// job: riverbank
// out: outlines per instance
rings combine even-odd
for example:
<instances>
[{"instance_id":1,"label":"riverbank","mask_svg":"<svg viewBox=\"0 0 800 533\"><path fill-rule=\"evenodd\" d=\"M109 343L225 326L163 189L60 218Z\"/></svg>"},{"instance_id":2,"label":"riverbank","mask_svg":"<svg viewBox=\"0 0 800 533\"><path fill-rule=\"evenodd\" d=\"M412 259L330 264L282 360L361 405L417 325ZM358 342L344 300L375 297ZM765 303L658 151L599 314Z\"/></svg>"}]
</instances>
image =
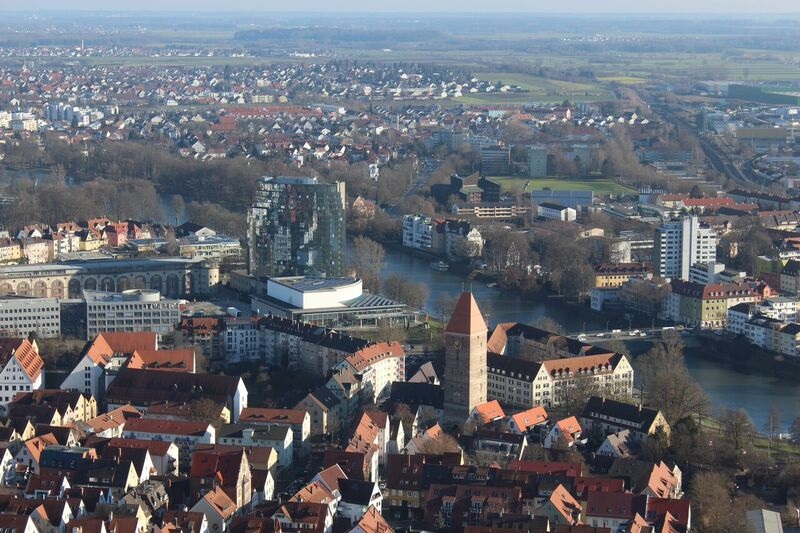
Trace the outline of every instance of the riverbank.
<instances>
[{"instance_id":1,"label":"riverbank","mask_svg":"<svg viewBox=\"0 0 800 533\"><path fill-rule=\"evenodd\" d=\"M757 375L787 379L800 379L800 358L791 358L765 350L753 345L742 338L709 334L699 334L690 336L687 343L687 351L691 356L704 358L724 365L738 372L750 375Z\"/></svg>"}]
</instances>

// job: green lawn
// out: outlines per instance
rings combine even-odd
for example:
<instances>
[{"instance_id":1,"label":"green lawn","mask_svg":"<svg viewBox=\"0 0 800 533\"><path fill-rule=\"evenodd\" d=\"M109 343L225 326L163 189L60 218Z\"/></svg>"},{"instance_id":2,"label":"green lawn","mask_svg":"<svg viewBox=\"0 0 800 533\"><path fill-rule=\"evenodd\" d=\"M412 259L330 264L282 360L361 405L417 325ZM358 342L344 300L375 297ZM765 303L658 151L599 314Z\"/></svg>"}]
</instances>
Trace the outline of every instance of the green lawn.
<instances>
[{"instance_id":1,"label":"green lawn","mask_svg":"<svg viewBox=\"0 0 800 533\"><path fill-rule=\"evenodd\" d=\"M595 194L600 195L635 193L636 191L610 180L604 179L570 179L548 178L534 179L510 177L491 177L492 181L498 182L501 187L501 192L509 192L513 193L528 192L547 188L555 190L580 191L592 190Z\"/></svg>"},{"instance_id":2,"label":"green lawn","mask_svg":"<svg viewBox=\"0 0 800 533\"><path fill-rule=\"evenodd\" d=\"M599 85L547 79L523 74L496 72L476 72L475 76L482 80L493 82L502 82L509 85L516 85L529 92L523 93L483 93L469 94L458 100L470 103L475 100L479 103L483 101L512 101L560 102L567 99L573 102L588 102L612 99L611 93Z\"/></svg>"}]
</instances>

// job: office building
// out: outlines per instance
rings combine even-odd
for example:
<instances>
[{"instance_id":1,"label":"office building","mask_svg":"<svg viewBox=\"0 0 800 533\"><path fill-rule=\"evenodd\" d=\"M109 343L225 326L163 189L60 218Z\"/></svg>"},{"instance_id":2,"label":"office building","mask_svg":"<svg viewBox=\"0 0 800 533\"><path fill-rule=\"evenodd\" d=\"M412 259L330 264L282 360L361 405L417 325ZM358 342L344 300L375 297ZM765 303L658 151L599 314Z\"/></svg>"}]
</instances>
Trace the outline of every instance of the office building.
<instances>
[{"instance_id":1,"label":"office building","mask_svg":"<svg viewBox=\"0 0 800 533\"><path fill-rule=\"evenodd\" d=\"M548 156L546 147L542 146L533 146L528 149L528 176L532 178L537 178L546 177L548 174Z\"/></svg>"},{"instance_id":2,"label":"office building","mask_svg":"<svg viewBox=\"0 0 800 533\"><path fill-rule=\"evenodd\" d=\"M654 265L655 275L659 277L675 278L689 280L690 267L696 263L712 263L716 261L716 232L706 225L700 223L696 215L678 220L666 222L655 232L655 256Z\"/></svg>"},{"instance_id":3,"label":"office building","mask_svg":"<svg viewBox=\"0 0 800 533\"><path fill-rule=\"evenodd\" d=\"M334 184L320 183L313 177L263 177L257 189L254 202L248 213L248 256L250 273L256 276L312 275L331 277L341 277L345 275L345 187L343 182Z\"/></svg>"},{"instance_id":4,"label":"office building","mask_svg":"<svg viewBox=\"0 0 800 533\"><path fill-rule=\"evenodd\" d=\"M84 297L86 304L86 329L87 339L91 339L101 332L152 332L160 335L172 333L180 322L179 300L162 299L159 291L144 289L134 289L118 293L84 290Z\"/></svg>"},{"instance_id":5,"label":"office building","mask_svg":"<svg viewBox=\"0 0 800 533\"><path fill-rule=\"evenodd\" d=\"M463 423L475 407L487 401L487 337L488 329L476 301L471 293L465 292L459 298L445 332L445 352L444 413L445 419L449 422Z\"/></svg>"},{"instance_id":6,"label":"office building","mask_svg":"<svg viewBox=\"0 0 800 533\"><path fill-rule=\"evenodd\" d=\"M480 149L480 162L481 174L485 176L506 176L510 174L510 150L508 147L496 146L488 146Z\"/></svg>"},{"instance_id":7,"label":"office building","mask_svg":"<svg viewBox=\"0 0 800 533\"><path fill-rule=\"evenodd\" d=\"M0 299L0 337L27 337L30 333L35 332L39 338L58 338L61 334L61 304L59 299L53 298L35 298L12 296L6 296Z\"/></svg>"}]
</instances>

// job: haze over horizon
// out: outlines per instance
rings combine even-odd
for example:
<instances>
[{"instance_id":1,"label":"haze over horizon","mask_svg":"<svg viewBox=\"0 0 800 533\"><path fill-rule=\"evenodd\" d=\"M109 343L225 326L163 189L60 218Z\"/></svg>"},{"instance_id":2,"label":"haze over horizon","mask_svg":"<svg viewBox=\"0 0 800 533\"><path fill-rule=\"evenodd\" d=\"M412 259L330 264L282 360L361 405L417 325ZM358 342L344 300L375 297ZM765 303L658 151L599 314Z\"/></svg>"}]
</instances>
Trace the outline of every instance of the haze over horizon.
<instances>
[{"instance_id":1,"label":"haze over horizon","mask_svg":"<svg viewBox=\"0 0 800 533\"><path fill-rule=\"evenodd\" d=\"M139 0L134 10L128 2L92 0L75 0L69 4L69 11L160 11L169 12L183 10L194 12L229 12L242 11L265 12L383 12L429 12L446 13L491 12L608 14L617 13L667 13L671 14L690 13L724 14L739 13L796 13L800 11L796 2L787 0L767 0L757 3L747 0L674 0L668 4L651 2L645 3L628 0L609 0L602 3L600 8L595 0L565 0L561 2L531 2L523 0L502 0L488 3L480 0L438 0L434 2L422 0L408 0L401 4L387 2L380 5L362 0L341 0L335 3L319 0L306 0L289 4L251 0L230 0L222 4L211 0L176 0L169 2L154 0ZM63 11L68 6L48 0L30 0L24 3L6 7L7 11Z\"/></svg>"}]
</instances>

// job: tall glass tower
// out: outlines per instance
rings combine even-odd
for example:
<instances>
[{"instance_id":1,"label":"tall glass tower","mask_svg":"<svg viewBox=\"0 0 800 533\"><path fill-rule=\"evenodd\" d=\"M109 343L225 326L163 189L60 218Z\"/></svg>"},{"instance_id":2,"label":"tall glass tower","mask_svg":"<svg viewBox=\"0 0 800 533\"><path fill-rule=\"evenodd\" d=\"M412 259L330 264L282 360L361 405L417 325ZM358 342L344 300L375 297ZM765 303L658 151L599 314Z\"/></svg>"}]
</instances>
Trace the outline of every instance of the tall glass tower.
<instances>
[{"instance_id":1,"label":"tall glass tower","mask_svg":"<svg viewBox=\"0 0 800 533\"><path fill-rule=\"evenodd\" d=\"M302 275L332 277L343 277L345 273L345 185L342 181L333 184L319 183L315 177L263 177L257 188L254 202L248 213L248 265L250 274L257 276L281 276Z\"/></svg>"}]
</instances>

